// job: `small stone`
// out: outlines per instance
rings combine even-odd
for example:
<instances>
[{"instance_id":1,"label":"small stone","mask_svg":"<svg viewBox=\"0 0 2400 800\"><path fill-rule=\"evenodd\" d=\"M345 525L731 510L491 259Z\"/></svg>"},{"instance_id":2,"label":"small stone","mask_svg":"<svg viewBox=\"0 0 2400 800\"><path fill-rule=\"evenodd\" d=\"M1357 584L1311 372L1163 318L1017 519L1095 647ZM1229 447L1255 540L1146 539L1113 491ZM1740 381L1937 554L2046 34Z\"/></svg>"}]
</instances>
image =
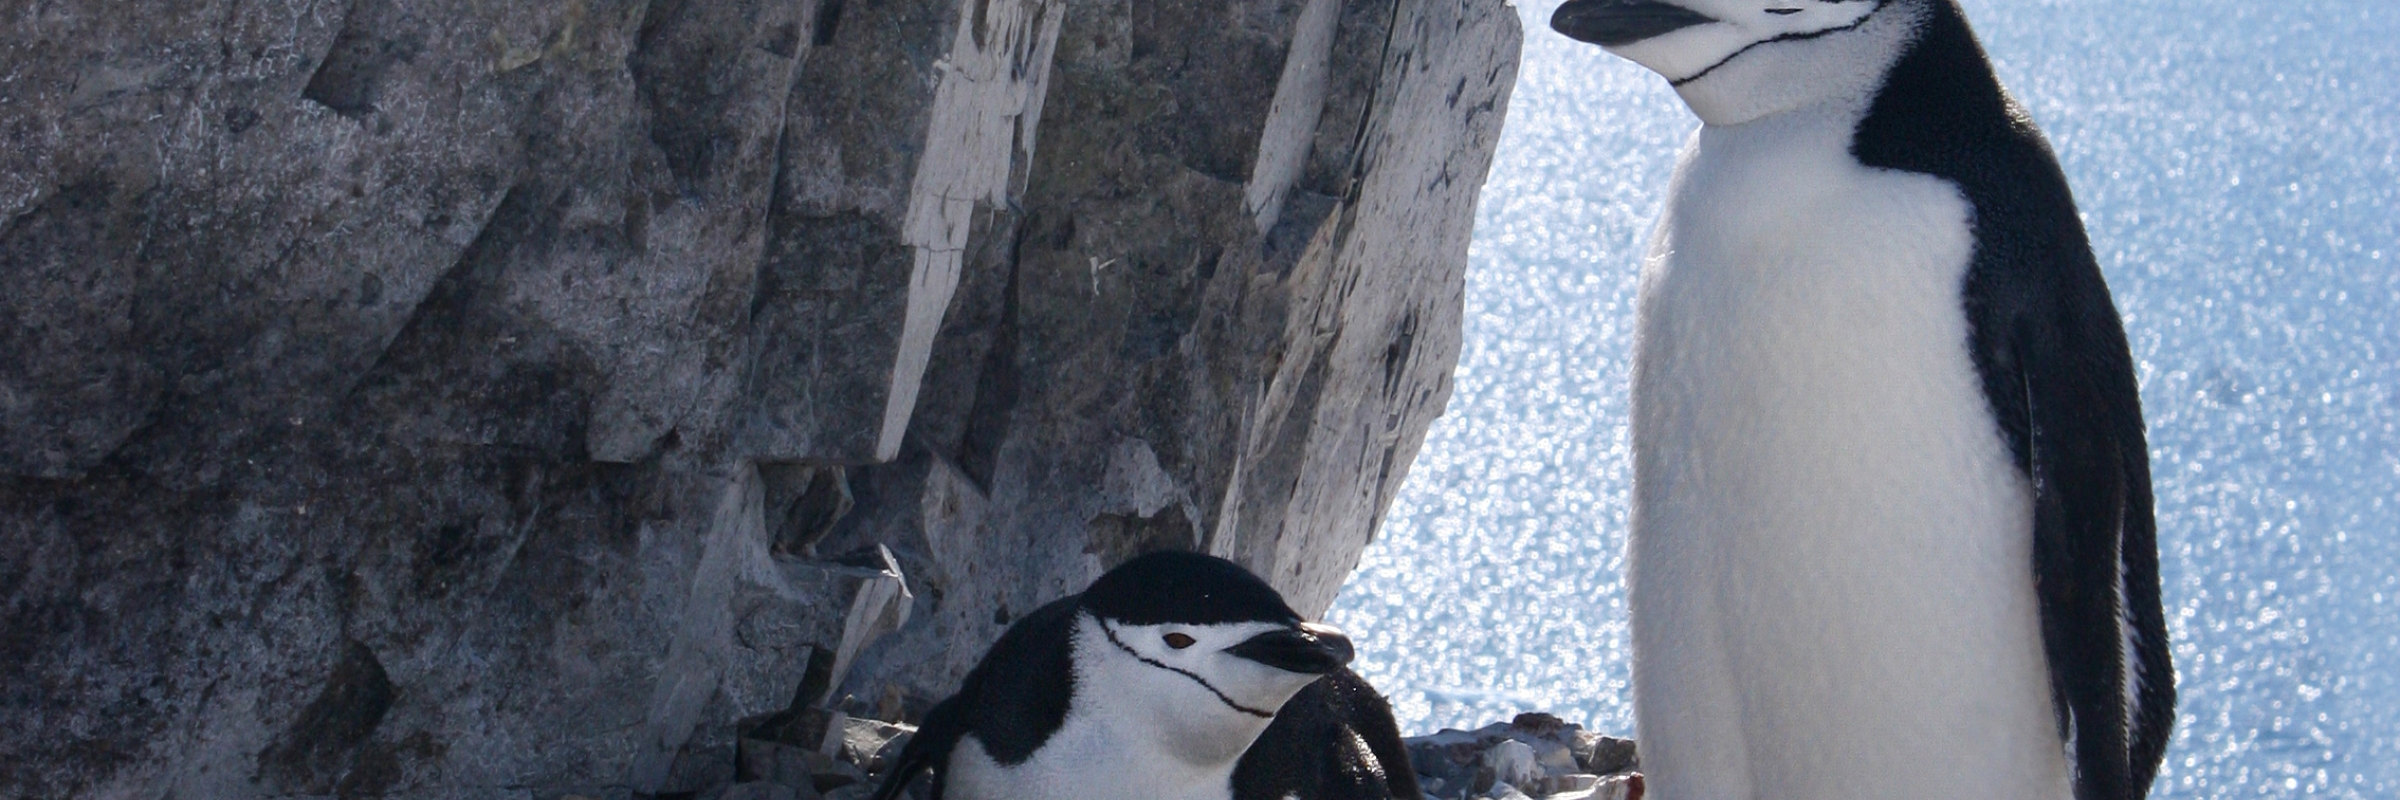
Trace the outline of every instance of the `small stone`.
<instances>
[{"instance_id":1,"label":"small stone","mask_svg":"<svg viewBox=\"0 0 2400 800\"><path fill-rule=\"evenodd\" d=\"M1544 798L1557 798L1562 795L1579 792L1586 792L1594 787L1600 780L1599 775L1579 774L1551 775L1536 779L1519 787L1529 794Z\"/></svg>"},{"instance_id":2,"label":"small stone","mask_svg":"<svg viewBox=\"0 0 2400 800\"><path fill-rule=\"evenodd\" d=\"M817 743L816 752L831 758L841 757L847 736L848 724L851 718L843 712L835 711L831 713L822 739Z\"/></svg>"},{"instance_id":3,"label":"small stone","mask_svg":"<svg viewBox=\"0 0 2400 800\"><path fill-rule=\"evenodd\" d=\"M1579 759L1584 770L1593 774L1606 775L1631 771L1639 767L1635 740L1604 736L1596 736L1587 755L1581 755Z\"/></svg>"},{"instance_id":4,"label":"small stone","mask_svg":"<svg viewBox=\"0 0 2400 800\"><path fill-rule=\"evenodd\" d=\"M1477 772L1482 766L1483 751L1489 743L1479 733L1447 729L1437 733L1405 739L1412 766L1417 773L1427 779L1438 780L1445 786L1464 791L1489 786L1489 780L1477 781Z\"/></svg>"},{"instance_id":5,"label":"small stone","mask_svg":"<svg viewBox=\"0 0 2400 800\"><path fill-rule=\"evenodd\" d=\"M1533 747L1523 742L1512 739L1499 742L1484 752L1484 762L1493 772L1496 781L1516 786L1524 786L1546 776Z\"/></svg>"},{"instance_id":6,"label":"small stone","mask_svg":"<svg viewBox=\"0 0 2400 800\"><path fill-rule=\"evenodd\" d=\"M881 773L915 732L915 727L872 719L850 718L843 723L839 757L869 774Z\"/></svg>"},{"instance_id":7,"label":"small stone","mask_svg":"<svg viewBox=\"0 0 2400 800\"><path fill-rule=\"evenodd\" d=\"M1595 786L1590 800L1642 800L1645 794L1646 785L1643 776L1639 773L1623 773L1602 778Z\"/></svg>"},{"instance_id":8,"label":"small stone","mask_svg":"<svg viewBox=\"0 0 2400 800\"><path fill-rule=\"evenodd\" d=\"M1642 800L1644 789L1643 777L1637 773L1625 773L1611 776L1573 776L1580 778L1589 779L1590 783L1551 792L1548 786L1537 786L1529 791L1541 800Z\"/></svg>"},{"instance_id":9,"label":"small stone","mask_svg":"<svg viewBox=\"0 0 2400 800\"><path fill-rule=\"evenodd\" d=\"M1536 760L1547 776L1561 776L1583 772L1582 767L1575 758L1570 748L1563 743L1549 738L1531 740L1519 739L1515 740L1530 747L1536 755Z\"/></svg>"},{"instance_id":10,"label":"small stone","mask_svg":"<svg viewBox=\"0 0 2400 800\"><path fill-rule=\"evenodd\" d=\"M1568 739L1569 748L1579 764L1588 766L1591 762L1594 751L1604 737L1597 733L1577 728Z\"/></svg>"},{"instance_id":11,"label":"small stone","mask_svg":"<svg viewBox=\"0 0 2400 800\"><path fill-rule=\"evenodd\" d=\"M1517 715L1509 722L1510 726L1538 736L1551 736L1568 727L1567 723L1553 715L1540 712L1525 712Z\"/></svg>"}]
</instances>

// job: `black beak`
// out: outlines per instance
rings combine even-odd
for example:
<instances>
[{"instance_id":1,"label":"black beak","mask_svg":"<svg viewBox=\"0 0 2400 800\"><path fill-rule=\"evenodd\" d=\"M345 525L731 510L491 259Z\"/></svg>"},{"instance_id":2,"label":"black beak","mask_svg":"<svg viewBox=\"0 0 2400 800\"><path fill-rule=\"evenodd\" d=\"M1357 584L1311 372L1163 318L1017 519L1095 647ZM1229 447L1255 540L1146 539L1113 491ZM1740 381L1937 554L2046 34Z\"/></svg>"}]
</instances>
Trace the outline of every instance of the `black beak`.
<instances>
[{"instance_id":1,"label":"black beak","mask_svg":"<svg viewBox=\"0 0 2400 800\"><path fill-rule=\"evenodd\" d=\"M1285 671L1307 674L1325 674L1344 666L1352 660L1354 653L1351 642L1338 628L1308 622L1296 628L1273 631L1257 635L1230 648L1225 652Z\"/></svg>"},{"instance_id":2,"label":"black beak","mask_svg":"<svg viewBox=\"0 0 2400 800\"><path fill-rule=\"evenodd\" d=\"M1553 29L1574 39L1607 47L1632 43L1690 26L1717 21L1710 17L1690 9L1656 0L1571 0L1557 9L1549 23Z\"/></svg>"}]
</instances>

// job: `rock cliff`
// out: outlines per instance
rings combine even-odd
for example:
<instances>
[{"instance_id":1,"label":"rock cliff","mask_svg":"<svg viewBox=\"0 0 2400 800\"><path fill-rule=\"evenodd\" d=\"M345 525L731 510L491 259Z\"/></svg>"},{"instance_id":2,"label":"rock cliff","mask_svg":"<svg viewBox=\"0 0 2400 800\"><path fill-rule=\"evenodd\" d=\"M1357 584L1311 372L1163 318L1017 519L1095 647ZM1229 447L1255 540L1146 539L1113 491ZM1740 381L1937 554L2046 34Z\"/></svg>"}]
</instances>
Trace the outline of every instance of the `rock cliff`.
<instances>
[{"instance_id":1,"label":"rock cliff","mask_svg":"<svg viewBox=\"0 0 2400 800\"><path fill-rule=\"evenodd\" d=\"M733 780L739 738L842 699L906 713L939 696L1010 620L1140 551L1195 547L1242 560L1315 615L1350 571L1450 388L1469 228L1514 78L1520 23L1501 0L127 0L22 0L0 6L0 675L0 797L625 797L716 793Z\"/></svg>"}]
</instances>

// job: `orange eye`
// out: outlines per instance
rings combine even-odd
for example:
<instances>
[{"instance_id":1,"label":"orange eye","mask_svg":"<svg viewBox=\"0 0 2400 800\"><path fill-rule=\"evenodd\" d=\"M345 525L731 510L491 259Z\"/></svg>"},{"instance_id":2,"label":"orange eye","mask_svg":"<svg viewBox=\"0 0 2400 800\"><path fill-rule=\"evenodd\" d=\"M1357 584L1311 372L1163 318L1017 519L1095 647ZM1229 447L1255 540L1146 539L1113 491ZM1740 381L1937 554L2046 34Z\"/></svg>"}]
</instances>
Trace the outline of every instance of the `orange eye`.
<instances>
[{"instance_id":1,"label":"orange eye","mask_svg":"<svg viewBox=\"0 0 2400 800\"><path fill-rule=\"evenodd\" d=\"M1190 636L1180 633L1168 633L1163 638L1167 645L1178 650L1187 648L1195 644L1195 640Z\"/></svg>"}]
</instances>

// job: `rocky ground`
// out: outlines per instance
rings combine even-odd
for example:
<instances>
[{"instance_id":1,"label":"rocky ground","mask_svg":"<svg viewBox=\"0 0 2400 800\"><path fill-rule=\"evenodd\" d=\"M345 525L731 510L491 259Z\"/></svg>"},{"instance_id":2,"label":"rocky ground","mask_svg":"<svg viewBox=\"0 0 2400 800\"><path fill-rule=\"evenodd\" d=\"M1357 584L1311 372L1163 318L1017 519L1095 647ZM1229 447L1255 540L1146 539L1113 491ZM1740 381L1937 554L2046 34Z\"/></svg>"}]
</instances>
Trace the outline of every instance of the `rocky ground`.
<instances>
[{"instance_id":1,"label":"rocky ground","mask_svg":"<svg viewBox=\"0 0 2400 800\"><path fill-rule=\"evenodd\" d=\"M1521 713L1509 722L1496 722L1471 731L1450 729L1407 739L1412 763L1427 800L1459 800L1537 798L1544 800L1640 800L1644 791L1633 740L1602 735L1544 713Z\"/></svg>"},{"instance_id":2,"label":"rocky ground","mask_svg":"<svg viewBox=\"0 0 2400 800\"><path fill-rule=\"evenodd\" d=\"M1640 800L1644 792L1633 741L1594 733L1545 713L1526 713L1470 731L1450 729L1406 739L1410 757L1427 800ZM915 730L909 725L851 716L837 711L811 711L765 722L739 741L732 769L734 781L718 790L694 795L695 800L860 800L872 794L883 773ZM926 784L920 780L910 796L922 800Z\"/></svg>"}]
</instances>

